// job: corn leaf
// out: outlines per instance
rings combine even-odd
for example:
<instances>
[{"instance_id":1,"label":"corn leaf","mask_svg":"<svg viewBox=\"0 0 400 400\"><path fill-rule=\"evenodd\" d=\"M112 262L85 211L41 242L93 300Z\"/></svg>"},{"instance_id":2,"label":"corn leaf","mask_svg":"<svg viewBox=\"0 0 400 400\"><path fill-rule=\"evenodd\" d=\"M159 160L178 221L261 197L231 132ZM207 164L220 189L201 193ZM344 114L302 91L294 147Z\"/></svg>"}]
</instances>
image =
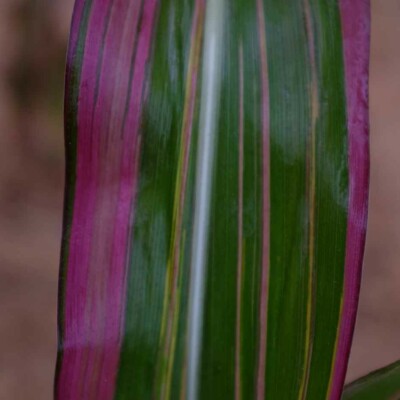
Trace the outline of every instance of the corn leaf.
<instances>
[{"instance_id":1,"label":"corn leaf","mask_svg":"<svg viewBox=\"0 0 400 400\"><path fill-rule=\"evenodd\" d=\"M340 399L355 321L366 227L368 179L368 110L369 0L76 0L67 61L65 108L67 163L64 227L59 294L59 347L55 387L56 399L286 399Z\"/></svg>"},{"instance_id":2,"label":"corn leaf","mask_svg":"<svg viewBox=\"0 0 400 400\"><path fill-rule=\"evenodd\" d=\"M346 385L342 399L345 400L395 400L400 398L400 362L396 362L386 367L371 373L355 381L350 384Z\"/></svg>"}]
</instances>

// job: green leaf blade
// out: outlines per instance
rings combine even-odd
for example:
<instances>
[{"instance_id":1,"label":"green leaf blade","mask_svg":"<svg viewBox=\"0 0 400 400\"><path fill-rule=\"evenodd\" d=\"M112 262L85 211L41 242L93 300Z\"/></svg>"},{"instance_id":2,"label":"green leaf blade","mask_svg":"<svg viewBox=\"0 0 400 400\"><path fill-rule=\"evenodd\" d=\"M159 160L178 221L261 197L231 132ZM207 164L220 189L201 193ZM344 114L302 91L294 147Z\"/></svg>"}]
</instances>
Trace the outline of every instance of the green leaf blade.
<instances>
[{"instance_id":1,"label":"green leaf blade","mask_svg":"<svg viewBox=\"0 0 400 400\"><path fill-rule=\"evenodd\" d=\"M373 372L345 386L342 400L373 400L377 399L382 400L394 400L400 398L400 362L396 362L388 366Z\"/></svg>"}]
</instances>

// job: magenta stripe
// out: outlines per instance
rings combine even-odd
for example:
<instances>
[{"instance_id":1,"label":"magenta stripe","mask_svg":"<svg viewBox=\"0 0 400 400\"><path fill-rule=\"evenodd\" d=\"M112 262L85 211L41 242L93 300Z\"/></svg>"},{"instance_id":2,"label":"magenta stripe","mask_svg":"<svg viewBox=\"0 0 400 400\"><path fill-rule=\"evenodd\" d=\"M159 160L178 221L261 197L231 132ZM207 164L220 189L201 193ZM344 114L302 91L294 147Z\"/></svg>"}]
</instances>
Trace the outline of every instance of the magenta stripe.
<instances>
[{"instance_id":1,"label":"magenta stripe","mask_svg":"<svg viewBox=\"0 0 400 400\"><path fill-rule=\"evenodd\" d=\"M133 215L133 197L137 182L137 178L140 144L137 138L129 148L124 147L129 139L124 132L124 141L121 141L125 104L130 94L129 90L130 60L133 55L135 40L135 32L138 24L140 7L136 3L131 1L126 12L126 23L122 38L121 50L117 58L118 62L115 77L116 78L112 100L112 107L109 134L106 139L105 148L107 152L104 156L105 160L109 157L118 161L112 174L108 166L109 176L104 188L110 193L114 188L116 199L113 211L113 219L108 226L109 237L99 241L99 247L110 242L109 267L108 274L105 278L107 282L105 312L108 318L104 327L104 343L98 393L102 395L102 399L113 399L114 381L110 384L108 379L101 379L101 377L116 377L118 366L124 318L124 301L126 281L127 253L129 245L131 222ZM139 121L135 125L127 126L131 129L129 133L138 138ZM130 162L127 166L122 162L126 150L130 152ZM137 85L138 95L141 95L142 87ZM121 96L121 88L127 88L126 92ZM140 110L129 110L140 114ZM119 10L122 16L125 10ZM103 80L107 80L107 74Z\"/></svg>"},{"instance_id":2,"label":"magenta stripe","mask_svg":"<svg viewBox=\"0 0 400 400\"><path fill-rule=\"evenodd\" d=\"M90 342L103 344L90 349L83 377L85 384L83 397L90 396L98 390L97 398L110 398L112 387L109 383L106 388L101 388L105 382L113 382L117 368L117 360L109 360L108 353L119 353L119 333L120 329L118 316L123 313L123 304L115 304L114 312L108 309L110 303L121 297L125 267L123 259L113 265L113 228L123 236L128 236L127 220L119 225L115 215L119 203L118 184L120 177L120 163L122 148L120 139L122 123L114 124L108 122L111 115L112 120L122 121L124 106L126 101L129 76L129 58L126 66L118 62L122 54L133 52L135 31L131 29L130 36L123 41L123 26L129 27L131 22L137 22L128 14L129 3L114 0L107 37L103 52L103 62L100 76L97 100L93 116L93 131L99 144L99 158L101 162L98 179L95 214L87 294L88 307L87 311L91 327ZM101 364L107 362L109 372L106 381L102 378ZM120 83L125 85L120 87Z\"/></svg>"},{"instance_id":3,"label":"magenta stripe","mask_svg":"<svg viewBox=\"0 0 400 400\"><path fill-rule=\"evenodd\" d=\"M137 178L141 102L156 5L156 0L146 1L142 19L142 29L139 34L136 60L134 67L131 93L129 93L130 60L133 53L139 13L137 2L115 0L103 52L104 56L99 81L96 75L99 57L102 45L101 40L111 1L94 2L88 28L82 70L78 109L78 145L76 190L66 282L64 351L57 391L57 399L94 398L104 400L113 398L122 335L127 251L132 217L132 204ZM126 101L129 101L128 114L124 132L122 132ZM80 29L78 25L73 23L74 30Z\"/></svg>"},{"instance_id":4,"label":"magenta stripe","mask_svg":"<svg viewBox=\"0 0 400 400\"><path fill-rule=\"evenodd\" d=\"M112 334L115 325L118 336L118 348L109 349L108 359L104 360L102 377L111 377L110 373L117 373L120 346L123 336L124 298L126 291L125 266L128 261L126 257L129 247L129 231L133 224L133 217L132 202L134 193L131 188L137 188L140 142L139 132L141 113L141 102L145 79L146 67L150 53L153 28L155 17L157 0L145 0L142 22L142 29L140 33L130 96L130 101L128 109L128 117L125 125L122 158L122 162L120 167L118 208L116 215L116 226L120 229L114 231L112 261L111 272L122 267L121 274L114 277L116 285L113 289L111 285L114 295L110 295L111 302L109 302L107 311L110 318L108 337ZM114 388L107 384L106 379L101 379L100 393L105 392L107 387L109 391L109 397L103 397L104 400L112 398ZM117 304L112 304L113 299ZM119 297L114 293L120 293Z\"/></svg>"},{"instance_id":5,"label":"magenta stripe","mask_svg":"<svg viewBox=\"0 0 400 400\"><path fill-rule=\"evenodd\" d=\"M243 255L243 187L244 155L244 77L243 54L243 48L242 41L240 41L239 48L239 113L238 127L239 133L239 166L238 170L239 174L238 185L238 235L237 268L236 291L236 321L235 344L235 400L240 400L242 396L241 367L241 344L242 336L241 338L242 298Z\"/></svg>"},{"instance_id":6,"label":"magenta stripe","mask_svg":"<svg viewBox=\"0 0 400 400\"><path fill-rule=\"evenodd\" d=\"M98 155L100 162L97 185L96 203L94 212L93 231L91 246L87 299L87 313L91 329L89 343L106 343L104 336L105 324L109 323L108 314L104 311L109 298L106 294L108 269L111 262L112 229L117 198L117 195L114 182L118 180L118 154L120 146L112 147L114 154L107 154L106 140L108 135L119 134L109 130L105 111L111 109L113 102L112 92L115 85L115 77L113 73L115 66L112 62L118 55L118 45L121 41L122 32L120 28L124 22L124 18L127 6L115 4L111 12L109 27L103 51L103 62L98 83L97 95L93 116L92 134L96 135L95 139L98 143L99 149ZM100 379L99 374L99 360L101 352L105 350L103 346L98 346L90 349L87 360L85 360L86 366L82 377L85 384L83 392L85 398L95 393L97 383ZM116 338L111 338L107 346L115 346ZM125 97L123 92L121 97Z\"/></svg>"},{"instance_id":7,"label":"magenta stripe","mask_svg":"<svg viewBox=\"0 0 400 400\"><path fill-rule=\"evenodd\" d=\"M94 98L93 94L96 82L96 76L92 71L96 71L97 59L101 45L101 35L97 34L98 26L102 27L106 18L107 8L95 2L92 7L87 34L85 52L82 66L78 116L78 131L76 179L76 188L74 206L74 213L71 232L69 257L67 269L64 332L64 352L60 375L58 391L58 398L72 399L77 396L77 391L81 387L83 359L87 350L90 346L86 312L87 282L90 257L90 249L95 200L98 164L96 143L91 144L91 117ZM85 53L90 51L90 57Z\"/></svg>"},{"instance_id":8,"label":"magenta stripe","mask_svg":"<svg viewBox=\"0 0 400 400\"><path fill-rule=\"evenodd\" d=\"M364 250L367 219L368 191L369 179L369 149L368 132L369 128L368 113L368 80L370 29L370 0L340 0L340 5L344 46L346 86L348 118L349 146L349 182L350 188L345 268L344 295L336 358L331 387L330 400L336 400L340 399L346 373L354 329L359 295L362 262Z\"/></svg>"}]
</instances>

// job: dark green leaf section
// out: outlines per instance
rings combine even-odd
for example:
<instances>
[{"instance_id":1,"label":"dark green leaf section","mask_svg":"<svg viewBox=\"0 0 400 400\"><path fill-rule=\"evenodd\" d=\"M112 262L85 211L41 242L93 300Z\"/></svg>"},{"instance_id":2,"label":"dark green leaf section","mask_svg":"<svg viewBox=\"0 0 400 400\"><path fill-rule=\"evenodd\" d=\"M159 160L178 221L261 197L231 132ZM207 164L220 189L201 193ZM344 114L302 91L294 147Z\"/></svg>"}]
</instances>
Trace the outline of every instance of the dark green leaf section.
<instances>
[{"instance_id":1,"label":"dark green leaf section","mask_svg":"<svg viewBox=\"0 0 400 400\"><path fill-rule=\"evenodd\" d=\"M338 337L338 327L343 293L348 203L348 145L343 52L339 9L337 1L310 0L315 39L318 85L319 113L317 121L316 140L316 190L315 213L315 263L313 272L315 284L313 293L315 305L311 364L307 395L308 399L326 398L329 388Z\"/></svg>"},{"instance_id":2,"label":"dark green leaf section","mask_svg":"<svg viewBox=\"0 0 400 400\"><path fill-rule=\"evenodd\" d=\"M342 294L347 216L347 138L342 47L338 3L319 0L264 0L269 84L269 141L270 213L263 212L263 148L261 116L262 91L259 19L256 1L237 0L227 3L225 15L221 99L216 146L212 195L200 385L200 398L254 398L260 393L257 382L260 355L260 313L263 219L269 218L270 235L269 278L268 309L265 399L322 399L328 392L335 349ZM185 134L183 129L190 54L194 44L189 33L193 28L195 6L182 0L160 2L150 65L147 80L142 119L139 178L131 243L125 319L125 334L121 355L116 398L179 398L185 395L187 296L193 210L194 169L198 128L198 103L195 107L186 184L182 186L182 148ZM176 225L176 211L182 209L182 221ZM199 81L196 93L197 102L201 95ZM184 193L184 204L180 204L180 193Z\"/></svg>"},{"instance_id":3,"label":"dark green leaf section","mask_svg":"<svg viewBox=\"0 0 400 400\"><path fill-rule=\"evenodd\" d=\"M185 92L191 46L189 33L193 29L194 7L186 2L166 1L160 4L157 26L142 118L141 155L129 270L124 343L122 347L116 397L121 399L180 398L185 392L185 357L188 277L193 209L194 170L198 129L198 103L193 116L193 123L181 234L176 300L177 328L173 331L175 347L167 352L165 326L171 323L170 314L165 314L165 308L172 300L170 267L177 228L174 223L182 172L180 168L183 136ZM210 228L206 301L202 357L201 398L233 398L236 389L246 398L255 396L259 338L259 318L262 223L262 146L261 129L259 44L255 1L250 4L244 0L231 3L226 15L223 54L224 65L212 203L212 220ZM239 298L237 294L238 264L238 240L242 243L242 273ZM236 347L237 301L242 306L239 320L240 344ZM243 186L239 194L239 146L243 155L242 176ZM239 141L240 111L243 116L242 126L243 134L242 145ZM240 385L236 387L235 369L238 365ZM239 211L242 215L242 231L238 231ZM241 75L243 82L243 94L239 90ZM200 97L199 81L196 97ZM239 210L239 195L243 199Z\"/></svg>"},{"instance_id":4,"label":"dark green leaf section","mask_svg":"<svg viewBox=\"0 0 400 400\"><path fill-rule=\"evenodd\" d=\"M261 92L256 1L244 1L226 2L224 42L222 51L223 67L220 110L215 158L215 171L213 181L209 242L203 346L200 387L200 399L234 399L236 390L245 398L255 398L258 354L259 312L260 291L262 215L261 205L262 199L262 149L260 96ZM239 182L240 166L239 151L243 151L243 194L240 193ZM243 144L239 137L240 121L240 107L243 107ZM239 332L236 327L238 302L240 303ZM242 260L238 260L239 240L242 247ZM243 79L243 99L240 92L240 75ZM242 213L242 230L239 232L239 213ZM238 274L238 262L241 262L241 279ZM242 211L238 200L241 195L243 199ZM243 51L243 71L239 60ZM240 336L238 348L236 344L236 336ZM234 375L238 364L239 376ZM240 290L237 294L238 278Z\"/></svg>"},{"instance_id":5,"label":"dark green leaf section","mask_svg":"<svg viewBox=\"0 0 400 400\"><path fill-rule=\"evenodd\" d=\"M344 73L338 2L321 0L280 2L266 1L265 14L267 25L270 93L271 199L271 241L267 349L266 398L302 399L324 399L328 393L336 342L343 287L348 191L346 108L344 93ZM314 100L313 89L317 94Z\"/></svg>"},{"instance_id":6,"label":"dark green leaf section","mask_svg":"<svg viewBox=\"0 0 400 400\"><path fill-rule=\"evenodd\" d=\"M257 14L256 1L241 0L236 2L232 9L234 16L237 45L233 46L232 53L238 53L238 48L243 48L243 96L242 100L243 114L243 137L242 142L243 164L242 179L243 183L242 204L242 231L238 233L242 246L242 270L240 286L240 296L237 300L240 305L240 316L239 320L240 328L240 346L238 350L239 378L238 392L241 399L256 398L257 389L256 382L259 357L260 308L262 256L262 236L263 222L265 217L262 213L263 191L262 161L263 154L261 94L261 78L260 47L257 26ZM236 113L232 112L236 119L239 128L239 121ZM233 111L236 104L232 104Z\"/></svg>"},{"instance_id":7,"label":"dark green leaf section","mask_svg":"<svg viewBox=\"0 0 400 400\"><path fill-rule=\"evenodd\" d=\"M396 400L400 399L400 362L396 362L386 367L371 373L349 384L345 388L342 400Z\"/></svg>"},{"instance_id":8,"label":"dark green leaf section","mask_svg":"<svg viewBox=\"0 0 400 400\"><path fill-rule=\"evenodd\" d=\"M307 163L311 130L311 76L303 1L293 0L283 2L268 0L265 6L265 12L269 67L270 103L270 174L271 178L270 201L270 266L266 374L265 399L298 399L305 362L305 347L307 323L306 316L307 311L309 270L309 203L307 185L308 178Z\"/></svg>"},{"instance_id":9,"label":"dark green leaf section","mask_svg":"<svg viewBox=\"0 0 400 400\"><path fill-rule=\"evenodd\" d=\"M163 372L168 361L163 356L161 332L163 315L165 284L167 277L167 270L173 238L173 220L175 193L177 189L177 179L185 96L185 86L188 67L190 47L190 36L194 7L192 2L171 0L160 2L152 53L146 86L147 92L142 119L141 138L141 158L130 254L125 320L125 333L121 354L116 399L142 399L159 398ZM191 202L192 184L188 184L187 200L182 245L182 259L186 261L186 268L181 273L182 296L187 290L187 250L190 246L190 231L188 227L188 212ZM185 321L184 317L179 317L179 325L174 366L174 370L182 368ZM179 398L181 380L183 376L174 374L171 398ZM191 172L189 180L194 179ZM186 310L183 306L181 314Z\"/></svg>"}]
</instances>

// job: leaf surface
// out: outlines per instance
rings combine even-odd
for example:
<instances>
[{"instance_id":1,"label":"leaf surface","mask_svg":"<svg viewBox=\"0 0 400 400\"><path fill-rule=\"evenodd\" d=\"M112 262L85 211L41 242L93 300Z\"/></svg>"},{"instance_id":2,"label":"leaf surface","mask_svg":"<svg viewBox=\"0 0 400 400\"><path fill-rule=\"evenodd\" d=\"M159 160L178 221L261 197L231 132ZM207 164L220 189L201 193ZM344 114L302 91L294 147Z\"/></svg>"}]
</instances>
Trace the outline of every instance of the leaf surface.
<instances>
[{"instance_id":1,"label":"leaf surface","mask_svg":"<svg viewBox=\"0 0 400 400\"><path fill-rule=\"evenodd\" d=\"M67 167L64 228L59 293L59 351L55 387L56 399L266 399L340 399L355 321L366 226L368 182L368 102L369 2L365 0L191 0L76 0L67 61L65 108Z\"/></svg>"},{"instance_id":2,"label":"leaf surface","mask_svg":"<svg viewBox=\"0 0 400 400\"><path fill-rule=\"evenodd\" d=\"M395 400L400 398L400 362L396 362L386 367L371 373L345 386L344 393L342 399L345 400L373 400L377 399L382 400Z\"/></svg>"}]
</instances>

